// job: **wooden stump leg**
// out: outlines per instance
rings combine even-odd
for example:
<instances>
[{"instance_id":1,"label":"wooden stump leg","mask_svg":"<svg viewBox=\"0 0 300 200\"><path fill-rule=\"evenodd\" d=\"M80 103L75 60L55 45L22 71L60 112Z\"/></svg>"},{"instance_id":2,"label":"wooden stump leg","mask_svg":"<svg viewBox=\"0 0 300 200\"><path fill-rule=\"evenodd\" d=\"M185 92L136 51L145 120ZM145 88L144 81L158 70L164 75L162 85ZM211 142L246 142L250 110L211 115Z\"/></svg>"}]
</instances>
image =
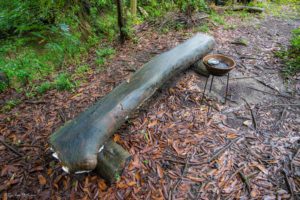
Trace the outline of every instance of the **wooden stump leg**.
<instances>
[{"instance_id":1,"label":"wooden stump leg","mask_svg":"<svg viewBox=\"0 0 300 200\"><path fill-rule=\"evenodd\" d=\"M98 160L96 169L96 173L107 181L111 184L117 181L118 177L120 177L121 174L124 168L131 158L131 155L122 147L110 139L104 146L103 148L98 154L97 158Z\"/></svg>"}]
</instances>

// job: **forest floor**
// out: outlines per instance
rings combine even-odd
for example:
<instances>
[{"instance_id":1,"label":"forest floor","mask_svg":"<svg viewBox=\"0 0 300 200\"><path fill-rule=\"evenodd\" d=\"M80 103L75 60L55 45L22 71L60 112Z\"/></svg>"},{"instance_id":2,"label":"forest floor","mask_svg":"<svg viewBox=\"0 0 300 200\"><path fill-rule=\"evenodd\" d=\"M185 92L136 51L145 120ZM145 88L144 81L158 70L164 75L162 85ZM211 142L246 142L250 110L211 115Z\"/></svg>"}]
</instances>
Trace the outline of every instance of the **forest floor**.
<instances>
[{"instance_id":1,"label":"forest floor","mask_svg":"<svg viewBox=\"0 0 300 200\"><path fill-rule=\"evenodd\" d=\"M56 129L108 93L117 85L128 78L131 74L154 56L173 47L195 34L194 28L162 33L150 28L138 31L136 42L129 41L122 47L117 47L117 55L107 63L107 68L101 72L89 73L88 82L83 84L72 93L54 91L49 91L38 99L31 100L14 93L7 93L0 98L13 97L24 101L10 111L0 114L0 155L0 192L3 199L70 199L235 199L287 199L300 197L300 100L300 78L298 74L287 82L283 80L280 72L283 66L279 59L274 56L274 52L289 44L290 31L300 25L300 20L254 15L249 20L228 15L225 20L232 28L224 26L213 27L208 33L215 37L217 44L213 52L228 55L236 60L237 68L231 73L228 103L222 104L225 89L226 77L216 77L211 92L207 94L202 104L201 99L206 77L189 70L167 84L151 101L147 106L138 112L114 135L114 139L132 154L133 159L125 169L119 182L110 186L92 172L88 174L73 175L63 172L60 165L53 157L49 147L48 138ZM94 59L95 52L91 51L86 60L91 63ZM241 39L248 44L238 44Z\"/></svg>"}]
</instances>

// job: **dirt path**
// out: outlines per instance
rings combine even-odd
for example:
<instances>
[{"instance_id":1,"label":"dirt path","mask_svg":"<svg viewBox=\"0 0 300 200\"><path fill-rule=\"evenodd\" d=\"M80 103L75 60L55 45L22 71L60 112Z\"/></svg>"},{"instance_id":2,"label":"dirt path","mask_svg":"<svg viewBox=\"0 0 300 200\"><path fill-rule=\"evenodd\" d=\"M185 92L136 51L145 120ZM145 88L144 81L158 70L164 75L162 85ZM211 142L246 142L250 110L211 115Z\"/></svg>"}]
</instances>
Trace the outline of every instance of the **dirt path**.
<instances>
[{"instance_id":1,"label":"dirt path","mask_svg":"<svg viewBox=\"0 0 300 200\"><path fill-rule=\"evenodd\" d=\"M129 150L134 160L126 167L119 183L108 188L102 179L91 173L87 175L68 175L63 172L59 164L52 158L48 145L47 138L55 129L103 96L128 77L132 71L157 54L173 47L193 34L192 29L164 34L147 31L138 34L138 45L130 42L123 49L119 49L115 59L109 62L106 71L89 75L89 81L72 94L53 91L49 92L38 101L28 101L18 106L8 113L0 115L1 140L5 139L12 149L0 144L1 159L0 192L12 199L48 199L50 195L64 199L93 198L108 199L230 199L238 198L271 199L281 198L288 199L300 192L300 153L298 153L300 137L300 113L299 100L300 90L295 87L286 88L279 73L282 66L278 59L274 58L273 51L288 44L290 30L299 26L299 22L268 17L263 19L256 18L250 22L228 17L227 23L239 25L233 31L219 27L212 32L218 44L214 52L230 55L237 61L238 67L231 73L230 90L230 99L225 106L221 103L225 87L225 77L215 79L211 93L206 96L204 104L200 104L205 78L191 71L182 74L180 78L161 91L144 110L138 113L114 135L114 140ZM248 46L232 44L238 37L247 40ZM86 60L92 62L92 56Z\"/></svg>"}]
</instances>

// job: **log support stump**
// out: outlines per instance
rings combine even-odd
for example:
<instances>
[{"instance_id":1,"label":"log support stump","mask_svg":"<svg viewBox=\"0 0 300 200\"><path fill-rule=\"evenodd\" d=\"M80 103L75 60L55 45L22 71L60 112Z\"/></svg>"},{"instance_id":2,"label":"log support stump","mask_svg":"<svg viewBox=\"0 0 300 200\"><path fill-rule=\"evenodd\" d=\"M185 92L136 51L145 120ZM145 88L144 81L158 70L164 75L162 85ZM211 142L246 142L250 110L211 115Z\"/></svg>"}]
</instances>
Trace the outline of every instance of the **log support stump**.
<instances>
[{"instance_id":1,"label":"log support stump","mask_svg":"<svg viewBox=\"0 0 300 200\"><path fill-rule=\"evenodd\" d=\"M96 170L95 170L97 174L106 180L111 184L117 181L118 179L121 175L123 170L127 163L131 160L131 156L123 147L111 140L109 140L104 146L102 150L98 153L98 160Z\"/></svg>"}]
</instances>

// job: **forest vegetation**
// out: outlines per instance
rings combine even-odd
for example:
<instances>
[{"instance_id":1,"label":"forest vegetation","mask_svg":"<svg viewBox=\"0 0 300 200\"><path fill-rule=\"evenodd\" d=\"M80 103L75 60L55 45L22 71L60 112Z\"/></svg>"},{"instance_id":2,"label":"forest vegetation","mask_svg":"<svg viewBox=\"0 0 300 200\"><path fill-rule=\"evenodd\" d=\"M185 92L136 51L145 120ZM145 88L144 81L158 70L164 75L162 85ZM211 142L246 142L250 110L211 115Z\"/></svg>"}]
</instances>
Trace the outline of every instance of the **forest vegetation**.
<instances>
[{"instance_id":1,"label":"forest vegetation","mask_svg":"<svg viewBox=\"0 0 300 200\"><path fill-rule=\"evenodd\" d=\"M115 55L115 45L118 40L119 30L117 12L117 1L111 0L76 0L68 1L64 0L52 1L44 0L30 1L12 0L12 1L0 1L0 93L9 90L14 90L19 93L24 93L29 98L53 89L70 91L83 82L86 73L103 70L107 59ZM223 26L228 29L234 28L235 24L224 24L224 16L236 14L232 12L219 13L211 6L214 2L202 0L191 0L187 1L179 0L147 0L143 1L127 0L122 2L123 20L125 25L121 30L129 40L138 40L135 36L135 26L146 22L154 24L168 13L181 13L188 18L195 13L202 12L209 15L214 24ZM286 76L299 72L300 60L300 28L294 30L290 48L281 50L275 54L286 62L286 68L282 70ZM277 0L273 1L257 1L248 3L249 5L266 8L267 12L271 12L275 15L284 15L280 12L280 8L286 2L292 5L295 10L300 8L296 0ZM161 29L164 33L170 29L183 29L189 23L172 22L168 21ZM97 68L92 68L85 62L85 58L91 50L95 51ZM208 24L203 24L195 28L201 32L206 32L210 29ZM249 16L245 11L238 14L244 17ZM68 69L70 65L76 65L72 72ZM232 1L222 2L216 2L231 5Z\"/></svg>"}]
</instances>

